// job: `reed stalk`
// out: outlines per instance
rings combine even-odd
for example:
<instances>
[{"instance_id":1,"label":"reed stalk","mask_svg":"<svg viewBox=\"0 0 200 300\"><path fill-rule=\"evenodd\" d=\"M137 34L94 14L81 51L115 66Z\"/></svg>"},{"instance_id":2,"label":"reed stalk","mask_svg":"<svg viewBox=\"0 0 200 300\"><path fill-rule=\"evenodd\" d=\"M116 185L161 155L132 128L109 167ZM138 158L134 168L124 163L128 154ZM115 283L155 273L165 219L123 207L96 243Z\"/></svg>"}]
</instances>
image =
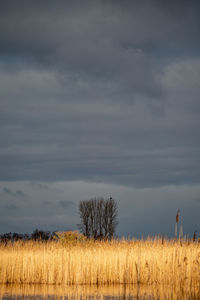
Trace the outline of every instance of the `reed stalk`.
<instances>
[{"instance_id":1,"label":"reed stalk","mask_svg":"<svg viewBox=\"0 0 200 300\"><path fill-rule=\"evenodd\" d=\"M54 241L45 243L29 241L30 242L15 242L14 244L0 245L0 284L15 283L42 284L83 285L87 284L92 285L134 284L138 283L151 285L162 284L177 286L188 286L196 288L200 288L200 244L184 241L165 240L163 244L163 239L149 239L145 240L134 240L130 241L126 240L115 241L88 241L80 242L64 245Z\"/></svg>"}]
</instances>

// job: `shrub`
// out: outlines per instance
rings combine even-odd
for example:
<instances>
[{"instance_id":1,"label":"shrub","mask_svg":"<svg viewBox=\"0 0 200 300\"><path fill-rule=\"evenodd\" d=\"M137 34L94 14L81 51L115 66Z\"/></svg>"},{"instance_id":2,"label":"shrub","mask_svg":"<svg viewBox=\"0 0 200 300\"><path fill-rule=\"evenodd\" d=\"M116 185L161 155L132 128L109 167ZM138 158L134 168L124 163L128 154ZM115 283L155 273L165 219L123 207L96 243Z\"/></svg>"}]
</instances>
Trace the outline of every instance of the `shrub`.
<instances>
[{"instance_id":1,"label":"shrub","mask_svg":"<svg viewBox=\"0 0 200 300\"><path fill-rule=\"evenodd\" d=\"M79 233L79 231L66 231L64 232L56 232L56 238L60 244L61 243L63 245L70 244L74 244L76 243L83 242L87 239L86 238L83 234Z\"/></svg>"}]
</instances>

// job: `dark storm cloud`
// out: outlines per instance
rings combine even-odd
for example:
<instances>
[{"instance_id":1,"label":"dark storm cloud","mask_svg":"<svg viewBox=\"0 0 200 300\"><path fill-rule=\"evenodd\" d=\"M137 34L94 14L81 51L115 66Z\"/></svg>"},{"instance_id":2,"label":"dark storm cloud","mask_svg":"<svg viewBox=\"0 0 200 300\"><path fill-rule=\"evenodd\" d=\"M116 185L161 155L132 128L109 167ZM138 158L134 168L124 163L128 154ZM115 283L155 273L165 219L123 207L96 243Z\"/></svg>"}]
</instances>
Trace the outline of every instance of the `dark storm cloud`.
<instances>
[{"instance_id":1,"label":"dark storm cloud","mask_svg":"<svg viewBox=\"0 0 200 300\"><path fill-rule=\"evenodd\" d=\"M162 55L163 49L172 47L172 52L178 48L178 52L187 49L192 50L194 46L199 46L198 34L199 30L199 7L194 0L189 8L181 2L166 5L163 1L138 1L134 2L130 1L123 2L109 1L79 1L75 4L71 1L62 1L58 4L53 1L41 3L37 1L21 1L9 6L4 0L1 4L0 33L1 37L0 50L5 59L24 59L24 63L56 69L61 74L64 82L70 77L73 82L81 81L84 86L92 86L98 95L103 88L108 96L114 93L115 99L119 93L120 99L126 92L125 101L128 95L134 102L134 93L140 93L155 97L161 96L161 88L155 76L154 61L154 55ZM85 88L86 97L94 95L91 88ZM110 92L109 85L113 87ZM105 85L108 80L108 86Z\"/></svg>"},{"instance_id":2,"label":"dark storm cloud","mask_svg":"<svg viewBox=\"0 0 200 300\"><path fill-rule=\"evenodd\" d=\"M200 91L198 83L200 71L199 52L199 19L200 5L197 1L61 1L35 1L0 2L0 90L1 108L0 113L1 137L0 161L1 165L0 180L37 180L37 188L41 190L46 188L38 181L79 180L105 182L146 187L173 184L198 183L200 179L199 160L199 116L200 106L199 99Z\"/></svg>"},{"instance_id":3,"label":"dark storm cloud","mask_svg":"<svg viewBox=\"0 0 200 300\"><path fill-rule=\"evenodd\" d=\"M21 198L25 197L25 193L21 190L17 190L13 191L12 189L5 187L3 189L2 188L3 194L16 197L23 197Z\"/></svg>"}]
</instances>

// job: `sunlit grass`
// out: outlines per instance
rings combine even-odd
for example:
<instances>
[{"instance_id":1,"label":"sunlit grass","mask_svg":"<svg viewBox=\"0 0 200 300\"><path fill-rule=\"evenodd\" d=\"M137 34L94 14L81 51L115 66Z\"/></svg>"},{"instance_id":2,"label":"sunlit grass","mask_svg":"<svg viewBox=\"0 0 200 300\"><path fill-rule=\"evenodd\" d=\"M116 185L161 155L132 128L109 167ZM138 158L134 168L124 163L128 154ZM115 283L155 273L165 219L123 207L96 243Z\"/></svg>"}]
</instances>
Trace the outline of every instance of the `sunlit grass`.
<instances>
[{"instance_id":1,"label":"sunlit grass","mask_svg":"<svg viewBox=\"0 0 200 300\"><path fill-rule=\"evenodd\" d=\"M192 288L199 289L200 283L200 244L184 241L173 241L156 239L130 241L126 240L114 241L84 241L73 243L68 243L64 245L54 241L45 243L29 241L27 242L15 242L14 244L0 245L0 283L59 284L69 285L84 284L94 285L130 284L143 284L152 285L161 284Z\"/></svg>"}]
</instances>

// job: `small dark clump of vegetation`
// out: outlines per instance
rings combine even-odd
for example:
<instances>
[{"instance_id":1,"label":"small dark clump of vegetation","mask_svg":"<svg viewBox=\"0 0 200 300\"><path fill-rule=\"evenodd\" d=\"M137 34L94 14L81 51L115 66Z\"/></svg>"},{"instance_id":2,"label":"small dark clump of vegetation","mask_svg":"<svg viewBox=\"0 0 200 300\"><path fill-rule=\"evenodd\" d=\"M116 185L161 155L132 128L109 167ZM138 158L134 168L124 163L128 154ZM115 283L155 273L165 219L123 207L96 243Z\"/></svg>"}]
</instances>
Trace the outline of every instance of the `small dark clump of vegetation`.
<instances>
[{"instance_id":1,"label":"small dark clump of vegetation","mask_svg":"<svg viewBox=\"0 0 200 300\"><path fill-rule=\"evenodd\" d=\"M36 241L49 241L55 239L56 233L54 232L47 231L35 229L31 234L27 233L23 234L15 233L17 232L11 233L11 232L3 234L0 234L0 243L5 243L19 241L31 241L29 240Z\"/></svg>"}]
</instances>

